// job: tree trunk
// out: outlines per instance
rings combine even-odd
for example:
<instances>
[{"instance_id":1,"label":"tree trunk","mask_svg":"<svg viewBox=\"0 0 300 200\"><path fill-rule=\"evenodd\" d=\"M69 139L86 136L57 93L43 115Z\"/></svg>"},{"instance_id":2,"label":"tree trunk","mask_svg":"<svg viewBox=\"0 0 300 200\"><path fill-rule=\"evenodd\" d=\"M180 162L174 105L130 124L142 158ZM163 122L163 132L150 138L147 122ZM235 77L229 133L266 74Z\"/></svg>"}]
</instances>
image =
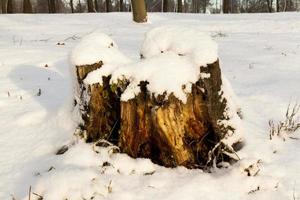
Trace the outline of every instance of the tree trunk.
<instances>
[{"instance_id":1,"label":"tree trunk","mask_svg":"<svg viewBox=\"0 0 300 200\"><path fill-rule=\"evenodd\" d=\"M23 0L23 13L32 13L32 5L30 1L31 0Z\"/></svg>"},{"instance_id":2,"label":"tree trunk","mask_svg":"<svg viewBox=\"0 0 300 200\"><path fill-rule=\"evenodd\" d=\"M7 13L7 0L2 0L1 3L2 12L3 14Z\"/></svg>"},{"instance_id":3,"label":"tree trunk","mask_svg":"<svg viewBox=\"0 0 300 200\"><path fill-rule=\"evenodd\" d=\"M56 0L48 0L48 3L49 13L56 13Z\"/></svg>"},{"instance_id":4,"label":"tree trunk","mask_svg":"<svg viewBox=\"0 0 300 200\"><path fill-rule=\"evenodd\" d=\"M100 10L98 0L96 0L94 1L95 7L96 12L100 12Z\"/></svg>"},{"instance_id":5,"label":"tree trunk","mask_svg":"<svg viewBox=\"0 0 300 200\"><path fill-rule=\"evenodd\" d=\"M13 0L7 0L7 13L11 14L14 13L13 10Z\"/></svg>"},{"instance_id":6,"label":"tree trunk","mask_svg":"<svg viewBox=\"0 0 300 200\"><path fill-rule=\"evenodd\" d=\"M271 13L272 11L272 0L267 0L267 2L268 12Z\"/></svg>"},{"instance_id":7,"label":"tree trunk","mask_svg":"<svg viewBox=\"0 0 300 200\"><path fill-rule=\"evenodd\" d=\"M163 12L169 12L169 4L168 0L163 0Z\"/></svg>"},{"instance_id":8,"label":"tree trunk","mask_svg":"<svg viewBox=\"0 0 300 200\"><path fill-rule=\"evenodd\" d=\"M218 161L230 159L221 151L229 151L232 153L231 149L225 146L220 146L216 153L212 150L228 132L235 129L229 125L220 124L219 120L226 120L225 111L228 101L221 98L221 87L222 83L219 63L218 61L205 68L201 68L201 71L210 74L210 78L201 79L192 85L192 91L188 96L187 102L184 103L171 94L168 98L164 93L156 97L150 94L147 88L148 82L140 82L140 92L135 98L125 102L121 102L121 128L119 142L119 146L121 151L135 158L139 157L150 158L153 162L167 167L184 166L188 168L206 168L212 164L212 155Z\"/></svg>"},{"instance_id":9,"label":"tree trunk","mask_svg":"<svg viewBox=\"0 0 300 200\"><path fill-rule=\"evenodd\" d=\"M82 13L82 7L81 2L82 1L78 0L79 12Z\"/></svg>"},{"instance_id":10,"label":"tree trunk","mask_svg":"<svg viewBox=\"0 0 300 200\"><path fill-rule=\"evenodd\" d=\"M71 13L74 13L74 7L73 0L70 0L70 3Z\"/></svg>"},{"instance_id":11,"label":"tree trunk","mask_svg":"<svg viewBox=\"0 0 300 200\"><path fill-rule=\"evenodd\" d=\"M93 0L87 0L88 12L95 12L94 4Z\"/></svg>"},{"instance_id":12,"label":"tree trunk","mask_svg":"<svg viewBox=\"0 0 300 200\"><path fill-rule=\"evenodd\" d=\"M229 6L230 0L223 0L223 13L229 13Z\"/></svg>"},{"instance_id":13,"label":"tree trunk","mask_svg":"<svg viewBox=\"0 0 300 200\"><path fill-rule=\"evenodd\" d=\"M105 0L105 4L106 12L111 12L112 11L111 8L111 0Z\"/></svg>"},{"instance_id":14,"label":"tree trunk","mask_svg":"<svg viewBox=\"0 0 300 200\"><path fill-rule=\"evenodd\" d=\"M192 13L197 13L197 1L199 0L192 0Z\"/></svg>"},{"instance_id":15,"label":"tree trunk","mask_svg":"<svg viewBox=\"0 0 300 200\"><path fill-rule=\"evenodd\" d=\"M183 8L182 0L178 0L177 3L177 12L182 13L183 11L182 7Z\"/></svg>"},{"instance_id":16,"label":"tree trunk","mask_svg":"<svg viewBox=\"0 0 300 200\"><path fill-rule=\"evenodd\" d=\"M123 0L120 0L120 6L119 4L120 10L120 12L123 12L124 10L124 4Z\"/></svg>"},{"instance_id":17,"label":"tree trunk","mask_svg":"<svg viewBox=\"0 0 300 200\"><path fill-rule=\"evenodd\" d=\"M131 2L132 6L133 18L134 21L138 23L142 23L147 22L147 14L146 10L145 1L143 0L132 0Z\"/></svg>"}]
</instances>

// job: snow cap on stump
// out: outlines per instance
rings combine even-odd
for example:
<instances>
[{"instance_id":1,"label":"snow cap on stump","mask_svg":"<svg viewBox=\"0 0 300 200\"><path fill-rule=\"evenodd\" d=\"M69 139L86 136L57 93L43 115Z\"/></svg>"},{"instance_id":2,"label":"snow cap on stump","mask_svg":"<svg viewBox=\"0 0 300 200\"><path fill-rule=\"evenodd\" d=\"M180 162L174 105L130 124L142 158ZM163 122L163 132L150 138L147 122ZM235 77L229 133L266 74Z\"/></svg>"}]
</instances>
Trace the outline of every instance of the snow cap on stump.
<instances>
[{"instance_id":1,"label":"snow cap on stump","mask_svg":"<svg viewBox=\"0 0 300 200\"><path fill-rule=\"evenodd\" d=\"M114 63L116 64L130 61L129 59L120 52L117 45L114 40L107 35L98 31L96 31L81 39L80 43L74 48L70 56L71 62L74 66L91 65L97 63L101 61L104 64L109 64Z\"/></svg>"},{"instance_id":2,"label":"snow cap on stump","mask_svg":"<svg viewBox=\"0 0 300 200\"><path fill-rule=\"evenodd\" d=\"M176 26L161 26L153 29L147 33L143 44L141 50L141 56L145 58L149 58L167 52L171 52L175 53L179 55L188 57L195 65L200 66L205 66L214 62L218 59L218 52L217 45L210 36L196 30L188 27Z\"/></svg>"}]
</instances>

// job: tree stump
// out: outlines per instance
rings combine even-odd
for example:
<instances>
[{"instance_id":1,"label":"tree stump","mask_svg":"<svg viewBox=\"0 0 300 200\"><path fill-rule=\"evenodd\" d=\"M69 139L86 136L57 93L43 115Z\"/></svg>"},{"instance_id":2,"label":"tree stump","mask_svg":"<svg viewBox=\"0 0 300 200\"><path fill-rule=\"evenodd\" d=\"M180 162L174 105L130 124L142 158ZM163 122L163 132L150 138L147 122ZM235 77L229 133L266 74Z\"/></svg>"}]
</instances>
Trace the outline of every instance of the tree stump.
<instances>
[{"instance_id":1,"label":"tree stump","mask_svg":"<svg viewBox=\"0 0 300 200\"><path fill-rule=\"evenodd\" d=\"M209 78L200 79L192 85L192 91L187 97L187 102L184 103L173 95L161 94L156 97L147 90L147 86L148 82L144 81L140 83L140 93L134 98L128 101L121 102L121 126L119 146L122 151L133 157L142 157L149 158L155 163L169 167L173 167L181 165L190 168L204 168L212 164L212 153L220 155L213 155L218 159L226 159L222 151L225 147L219 146L218 151L212 152L213 148L231 131L234 131L234 127L220 123L220 120L227 120L226 112L227 100L222 97L221 85L222 85L221 73L218 61L205 67L201 68L201 72L209 74Z\"/></svg>"},{"instance_id":2,"label":"tree stump","mask_svg":"<svg viewBox=\"0 0 300 200\"><path fill-rule=\"evenodd\" d=\"M91 72L102 67L103 63L101 62L90 65L86 65L76 66L77 80L79 84L79 105L81 115L83 123L81 124L81 128L85 133L85 138L87 142L95 142L100 139L104 139L116 144L118 140L118 132L120 128L120 95L123 88L126 83L123 82L118 85L110 85L110 76L103 76L102 79L103 84L95 83L90 85L84 83L84 80L90 72Z\"/></svg>"},{"instance_id":3,"label":"tree stump","mask_svg":"<svg viewBox=\"0 0 300 200\"><path fill-rule=\"evenodd\" d=\"M180 29L179 34L173 34L179 29L167 28L158 28L149 33L146 37L141 53L144 59L135 63L129 62L127 58L115 48L115 44L108 36L101 34L87 38L98 39L98 43L85 39L72 56L79 63L92 63L96 60L103 60L89 65L76 65L76 70L78 86L77 104L81 114L82 123L81 127L87 142L96 142L102 139L109 141L118 146L122 152L134 158L141 157L150 159L155 163L168 167L184 166L188 168L206 168L215 163L240 159L235 152L241 147L242 142L238 111L233 105L230 95L226 88L226 82L222 77L218 58L216 45L210 38L186 29ZM162 33L168 35L167 40L163 36L160 42ZM81 52L84 47L84 54Z\"/></svg>"}]
</instances>

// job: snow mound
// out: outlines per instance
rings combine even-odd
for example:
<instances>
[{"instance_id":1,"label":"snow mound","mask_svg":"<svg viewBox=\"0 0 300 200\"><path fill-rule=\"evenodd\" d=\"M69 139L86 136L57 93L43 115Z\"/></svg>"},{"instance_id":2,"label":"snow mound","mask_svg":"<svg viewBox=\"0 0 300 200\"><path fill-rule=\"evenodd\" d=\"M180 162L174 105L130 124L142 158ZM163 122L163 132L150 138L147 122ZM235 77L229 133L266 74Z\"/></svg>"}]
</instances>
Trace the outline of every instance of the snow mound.
<instances>
[{"instance_id":1,"label":"snow mound","mask_svg":"<svg viewBox=\"0 0 300 200\"><path fill-rule=\"evenodd\" d=\"M105 148L89 145L80 140L79 140L64 154L59 156L52 164L51 168L43 170L32 185L32 190L31 199L37 200L41 197L46 200L51 200L66 199L70 200L87 199L95 199L99 200L105 198L113 192L116 186L115 180L119 179L117 188L121 186L126 180L132 176L136 177L154 173L159 168L148 159L135 159L131 158L125 154L116 154L111 152L109 147ZM26 195L23 199L24 200L30 199ZM119 193L119 200L122 194L123 193Z\"/></svg>"},{"instance_id":2,"label":"snow mound","mask_svg":"<svg viewBox=\"0 0 300 200\"><path fill-rule=\"evenodd\" d=\"M100 32L96 31L84 37L79 44L75 47L70 56L71 62L73 66L88 65L97 63L101 61L105 64L114 64L116 65L122 63L126 63L130 60L118 50L118 47L114 41L107 35Z\"/></svg>"},{"instance_id":3,"label":"snow mound","mask_svg":"<svg viewBox=\"0 0 300 200\"><path fill-rule=\"evenodd\" d=\"M102 76L112 75L111 83L115 83L124 78L130 80L130 84L121 96L121 101L127 101L135 97L139 92L139 83L142 81L148 81L147 89L152 93L156 95L165 93L174 95L183 102L186 102L187 98L186 93L190 92L192 83L194 83L200 78L209 78L209 74L200 73L200 66L206 66L211 63L215 62L218 58L217 53L217 45L210 37L202 33L198 33L192 29L170 26L156 28L147 33L141 52L142 60L137 62L124 65L105 65L99 69L89 73L84 82L87 84L102 83Z\"/></svg>"},{"instance_id":4,"label":"snow mound","mask_svg":"<svg viewBox=\"0 0 300 200\"><path fill-rule=\"evenodd\" d=\"M208 64L215 62L218 58L218 50L217 45L210 36L203 33L187 27L177 26L161 26L153 29L146 34L146 37L141 49L141 56L145 58L149 58L169 51L179 54L177 55L188 56L197 66L205 66Z\"/></svg>"}]
</instances>

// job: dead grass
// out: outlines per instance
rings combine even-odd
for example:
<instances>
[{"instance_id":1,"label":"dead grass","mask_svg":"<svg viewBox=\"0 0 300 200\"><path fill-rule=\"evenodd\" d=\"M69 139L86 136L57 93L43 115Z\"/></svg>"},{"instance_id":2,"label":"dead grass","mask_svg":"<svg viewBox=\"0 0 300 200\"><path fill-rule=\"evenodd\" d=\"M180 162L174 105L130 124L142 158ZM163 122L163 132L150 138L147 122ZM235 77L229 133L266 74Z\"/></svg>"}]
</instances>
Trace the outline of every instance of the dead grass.
<instances>
[{"instance_id":1,"label":"dead grass","mask_svg":"<svg viewBox=\"0 0 300 200\"><path fill-rule=\"evenodd\" d=\"M298 130L300 130L300 120L299 116L300 110L300 104L296 103L292 106L289 103L287 110L285 114L285 119L282 121L274 122L273 120L269 120L269 137L271 141L274 137L279 137L284 139L282 140L285 140L287 136L288 137L295 139L295 137L289 136L294 133Z\"/></svg>"}]
</instances>

